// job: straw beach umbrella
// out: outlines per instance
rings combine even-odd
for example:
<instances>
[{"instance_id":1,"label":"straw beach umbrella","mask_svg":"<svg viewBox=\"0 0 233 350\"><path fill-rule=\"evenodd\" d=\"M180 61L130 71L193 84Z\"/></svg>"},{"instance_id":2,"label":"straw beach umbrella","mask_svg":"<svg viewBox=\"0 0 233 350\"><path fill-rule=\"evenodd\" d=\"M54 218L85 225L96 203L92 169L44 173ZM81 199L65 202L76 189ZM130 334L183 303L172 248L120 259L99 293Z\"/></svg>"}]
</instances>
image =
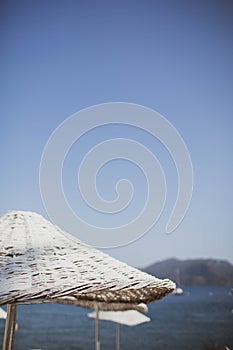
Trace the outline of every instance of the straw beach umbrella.
<instances>
[{"instance_id":1,"label":"straw beach umbrella","mask_svg":"<svg viewBox=\"0 0 233 350\"><path fill-rule=\"evenodd\" d=\"M124 309L132 309L132 304L147 303L160 299L174 290L175 284L168 279L162 280L156 278L127 265L83 243L71 235L63 231L36 213L20 211L11 211L0 217L0 305L8 304L3 350L12 349L17 303L25 303L34 304L44 302L51 302L70 303L74 305L94 305L98 308L100 304L107 309L119 308L121 304Z\"/></svg>"}]
</instances>

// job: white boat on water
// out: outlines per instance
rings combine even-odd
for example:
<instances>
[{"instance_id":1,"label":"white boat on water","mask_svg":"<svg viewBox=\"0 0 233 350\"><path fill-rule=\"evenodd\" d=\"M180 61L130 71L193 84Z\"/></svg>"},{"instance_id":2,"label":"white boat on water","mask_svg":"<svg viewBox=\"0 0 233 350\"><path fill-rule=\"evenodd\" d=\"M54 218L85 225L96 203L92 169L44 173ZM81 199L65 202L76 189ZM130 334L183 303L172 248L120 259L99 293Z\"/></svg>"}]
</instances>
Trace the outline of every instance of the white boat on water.
<instances>
[{"instance_id":1,"label":"white boat on water","mask_svg":"<svg viewBox=\"0 0 233 350\"><path fill-rule=\"evenodd\" d=\"M172 293L174 295L183 295L184 293L183 289L179 286L181 285L180 278L180 270L178 269L176 269L176 277L175 279L178 286L176 286L176 287Z\"/></svg>"},{"instance_id":2,"label":"white boat on water","mask_svg":"<svg viewBox=\"0 0 233 350\"><path fill-rule=\"evenodd\" d=\"M176 288L175 289L172 293L174 295L182 295L184 292L182 288L178 287Z\"/></svg>"}]
</instances>

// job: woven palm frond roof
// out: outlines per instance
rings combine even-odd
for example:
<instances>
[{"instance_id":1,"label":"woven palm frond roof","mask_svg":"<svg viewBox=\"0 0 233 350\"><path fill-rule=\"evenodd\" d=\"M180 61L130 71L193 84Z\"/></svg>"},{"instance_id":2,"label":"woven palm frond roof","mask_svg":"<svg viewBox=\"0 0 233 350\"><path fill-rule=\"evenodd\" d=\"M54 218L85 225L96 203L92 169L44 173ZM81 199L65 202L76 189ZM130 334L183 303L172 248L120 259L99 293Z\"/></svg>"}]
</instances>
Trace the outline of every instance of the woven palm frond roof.
<instances>
[{"instance_id":1,"label":"woven palm frond roof","mask_svg":"<svg viewBox=\"0 0 233 350\"><path fill-rule=\"evenodd\" d=\"M77 305L81 302L101 302L105 304L110 303L146 303L160 299L175 289L175 284L167 279L161 280L129 266L92 247L88 246L69 234L63 231L36 213L20 211L11 211L0 217L0 305L15 302L22 302L26 300L38 300L64 302L70 302L74 305L77 300Z\"/></svg>"}]
</instances>

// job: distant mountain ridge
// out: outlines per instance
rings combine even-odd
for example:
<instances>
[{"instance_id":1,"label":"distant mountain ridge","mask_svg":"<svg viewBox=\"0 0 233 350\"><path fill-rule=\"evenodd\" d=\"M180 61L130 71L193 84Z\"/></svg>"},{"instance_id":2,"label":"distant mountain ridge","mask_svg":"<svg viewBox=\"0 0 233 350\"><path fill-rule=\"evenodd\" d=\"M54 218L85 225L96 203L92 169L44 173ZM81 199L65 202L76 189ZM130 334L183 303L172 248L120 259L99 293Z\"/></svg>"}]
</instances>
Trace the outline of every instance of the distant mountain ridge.
<instances>
[{"instance_id":1,"label":"distant mountain ridge","mask_svg":"<svg viewBox=\"0 0 233 350\"><path fill-rule=\"evenodd\" d=\"M212 259L201 259L179 260L175 258L171 258L160 262L155 263L143 269L146 272L159 278L168 278L172 280L181 286L195 286L193 285L201 286L208 285L229 286L233 286L233 265L227 261Z\"/></svg>"}]
</instances>

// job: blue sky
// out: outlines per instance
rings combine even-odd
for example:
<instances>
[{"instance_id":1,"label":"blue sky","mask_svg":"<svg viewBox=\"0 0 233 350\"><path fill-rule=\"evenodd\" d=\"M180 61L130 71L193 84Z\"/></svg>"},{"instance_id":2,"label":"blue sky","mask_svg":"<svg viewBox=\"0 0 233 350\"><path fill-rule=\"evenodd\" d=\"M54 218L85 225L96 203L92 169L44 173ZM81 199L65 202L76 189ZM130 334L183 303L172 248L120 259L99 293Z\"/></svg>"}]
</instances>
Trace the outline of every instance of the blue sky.
<instances>
[{"instance_id":1,"label":"blue sky","mask_svg":"<svg viewBox=\"0 0 233 350\"><path fill-rule=\"evenodd\" d=\"M68 117L79 110L96 104L115 101L131 102L143 105L158 111L172 123L182 136L189 150L193 163L195 183L192 201L185 219L173 234L166 236L164 230L176 189L175 171L158 144L151 141L148 135L138 136L158 154L168 179L168 202L161 218L155 227L138 241L121 248L106 250L112 255L133 265L142 266L172 256L180 258L210 257L233 260L232 184L233 172L232 160L233 100L233 48L232 44L233 26L233 6L230 0L214 1L88 1L9 0L0 2L0 38L1 42L0 71L1 80L0 103L1 114L0 143L1 154L0 209L1 215L10 209L33 210L46 216L39 191L39 165L44 146L54 129ZM75 166L73 161L67 162L64 185L73 202ZM107 197L110 192L110 185L100 179L100 191ZM124 130L120 128L113 131L129 136L136 130ZM140 191L136 192L137 206L144 195L141 184ZM122 169L116 165L112 173L122 174ZM106 138L108 131L102 129L102 137ZM98 140L98 135L92 135L90 140ZM107 169L103 179L110 179ZM132 166L127 172L135 173ZM140 179L138 174L135 186Z\"/></svg>"}]
</instances>

